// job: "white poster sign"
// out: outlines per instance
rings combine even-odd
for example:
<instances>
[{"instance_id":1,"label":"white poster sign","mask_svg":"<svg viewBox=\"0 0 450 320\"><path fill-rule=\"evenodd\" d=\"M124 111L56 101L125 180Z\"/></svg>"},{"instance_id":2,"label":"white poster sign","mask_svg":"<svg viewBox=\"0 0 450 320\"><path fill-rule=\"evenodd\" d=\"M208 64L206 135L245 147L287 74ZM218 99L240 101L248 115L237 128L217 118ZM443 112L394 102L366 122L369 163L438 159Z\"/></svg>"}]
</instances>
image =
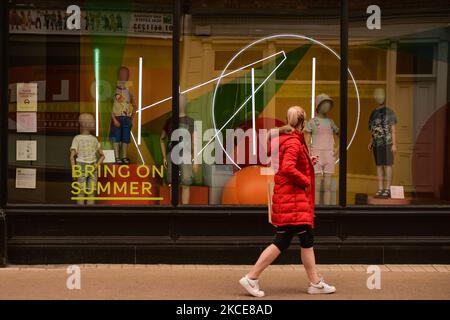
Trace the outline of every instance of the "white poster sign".
<instances>
[{"instance_id":1,"label":"white poster sign","mask_svg":"<svg viewBox=\"0 0 450 320\"><path fill-rule=\"evenodd\" d=\"M36 169L30 168L16 168L16 185L15 183L16 188L35 189L36 189Z\"/></svg>"},{"instance_id":2,"label":"white poster sign","mask_svg":"<svg viewBox=\"0 0 450 320\"><path fill-rule=\"evenodd\" d=\"M393 199L403 199L405 198L404 193L404 187L402 186L392 186L390 187L391 197Z\"/></svg>"},{"instance_id":3,"label":"white poster sign","mask_svg":"<svg viewBox=\"0 0 450 320\"><path fill-rule=\"evenodd\" d=\"M22 133L33 133L37 132L37 113L35 112L17 112L16 115L16 126L17 132Z\"/></svg>"},{"instance_id":4,"label":"white poster sign","mask_svg":"<svg viewBox=\"0 0 450 320\"><path fill-rule=\"evenodd\" d=\"M114 150L110 150L106 149L107 150L103 150L103 155L104 153L105 158L103 162L104 163L116 163Z\"/></svg>"},{"instance_id":5,"label":"white poster sign","mask_svg":"<svg viewBox=\"0 0 450 320\"><path fill-rule=\"evenodd\" d=\"M37 112L38 87L36 83L17 83L17 91L16 95L17 101L17 111L30 112Z\"/></svg>"},{"instance_id":6,"label":"white poster sign","mask_svg":"<svg viewBox=\"0 0 450 320\"><path fill-rule=\"evenodd\" d=\"M36 161L37 159L37 141L33 140L17 140L16 143L16 160L19 161Z\"/></svg>"}]
</instances>

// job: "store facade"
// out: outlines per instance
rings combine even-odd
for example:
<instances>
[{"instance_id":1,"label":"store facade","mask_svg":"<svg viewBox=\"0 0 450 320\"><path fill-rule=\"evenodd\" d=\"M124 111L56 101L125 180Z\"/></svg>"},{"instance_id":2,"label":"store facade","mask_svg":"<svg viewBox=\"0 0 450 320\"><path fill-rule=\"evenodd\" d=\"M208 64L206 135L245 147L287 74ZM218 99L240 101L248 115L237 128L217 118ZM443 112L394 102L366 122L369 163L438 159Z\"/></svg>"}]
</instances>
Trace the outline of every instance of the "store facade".
<instances>
[{"instance_id":1,"label":"store facade","mask_svg":"<svg viewBox=\"0 0 450 320\"><path fill-rule=\"evenodd\" d=\"M317 255L319 263L450 263L450 204L449 11L446 1L407 1L403 3L358 1L210 1L202 0L144 1L23 1L2 2L1 56L2 86L0 258L1 264L92 263L251 263L270 240L274 231L267 218L268 187L273 181L266 141L269 130L283 125L288 107L298 105L306 110L313 145L321 123L332 123L335 129L327 139L333 146L323 158L332 159L317 171L316 214ZM279 261L297 262L296 245ZM327 113L315 101L325 95L332 104ZM174 150L187 160L182 164L174 163L170 155ZM377 119L377 111L388 109L389 117ZM378 138L388 142L377 148Z\"/></svg>"}]
</instances>

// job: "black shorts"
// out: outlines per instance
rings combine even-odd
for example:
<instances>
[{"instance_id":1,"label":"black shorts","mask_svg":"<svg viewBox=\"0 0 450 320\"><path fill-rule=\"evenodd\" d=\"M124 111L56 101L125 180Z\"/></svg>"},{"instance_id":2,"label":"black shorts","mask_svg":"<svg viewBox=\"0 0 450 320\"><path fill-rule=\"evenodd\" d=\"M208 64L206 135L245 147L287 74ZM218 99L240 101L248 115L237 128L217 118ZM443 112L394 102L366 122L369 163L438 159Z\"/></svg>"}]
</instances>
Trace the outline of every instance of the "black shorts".
<instances>
[{"instance_id":1,"label":"black shorts","mask_svg":"<svg viewBox=\"0 0 450 320\"><path fill-rule=\"evenodd\" d=\"M302 248L309 248L313 247L314 243L314 238L311 226L309 225L287 225L285 226L277 227L276 232L275 238L273 244L281 251L285 250L290 246L293 236L297 235Z\"/></svg>"},{"instance_id":2,"label":"black shorts","mask_svg":"<svg viewBox=\"0 0 450 320\"><path fill-rule=\"evenodd\" d=\"M394 156L392 150L392 144L387 144L389 145L374 146L373 149L374 156L375 162L377 166L389 166L393 165L394 160Z\"/></svg>"}]
</instances>

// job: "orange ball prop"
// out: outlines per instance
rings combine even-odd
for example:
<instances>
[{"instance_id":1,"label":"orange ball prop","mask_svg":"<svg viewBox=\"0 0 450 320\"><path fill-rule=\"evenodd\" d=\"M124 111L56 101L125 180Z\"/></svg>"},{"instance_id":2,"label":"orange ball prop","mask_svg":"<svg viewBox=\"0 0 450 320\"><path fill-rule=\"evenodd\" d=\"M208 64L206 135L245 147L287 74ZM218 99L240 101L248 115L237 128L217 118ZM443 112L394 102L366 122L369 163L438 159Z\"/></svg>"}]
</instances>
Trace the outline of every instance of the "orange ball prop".
<instances>
[{"instance_id":1,"label":"orange ball prop","mask_svg":"<svg viewBox=\"0 0 450 320\"><path fill-rule=\"evenodd\" d=\"M228 181L223 190L222 197L222 204L258 205L266 205L268 200L267 196L268 184L273 182L273 176L269 175L261 175L260 171L263 167L262 166L252 165L244 168L236 172Z\"/></svg>"}]
</instances>

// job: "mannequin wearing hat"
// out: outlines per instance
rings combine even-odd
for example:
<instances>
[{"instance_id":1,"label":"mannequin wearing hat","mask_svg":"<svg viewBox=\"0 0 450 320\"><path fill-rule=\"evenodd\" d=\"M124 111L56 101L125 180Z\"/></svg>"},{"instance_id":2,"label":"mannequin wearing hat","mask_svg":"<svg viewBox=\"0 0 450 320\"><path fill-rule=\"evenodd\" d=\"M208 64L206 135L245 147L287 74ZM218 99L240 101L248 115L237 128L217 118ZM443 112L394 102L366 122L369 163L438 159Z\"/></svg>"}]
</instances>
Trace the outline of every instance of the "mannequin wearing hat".
<instances>
[{"instance_id":1,"label":"mannequin wearing hat","mask_svg":"<svg viewBox=\"0 0 450 320\"><path fill-rule=\"evenodd\" d=\"M305 129L306 133L306 139L311 155L318 157L318 161L314 167L317 183L315 200L317 204L331 205L331 199L332 177L335 171L336 158L338 151L337 144L335 140L339 133L339 129L331 118L328 117L328 113L333 106L333 101L327 94L321 94L316 97L316 116L309 120ZM323 185L323 203L321 200L321 185Z\"/></svg>"}]
</instances>

